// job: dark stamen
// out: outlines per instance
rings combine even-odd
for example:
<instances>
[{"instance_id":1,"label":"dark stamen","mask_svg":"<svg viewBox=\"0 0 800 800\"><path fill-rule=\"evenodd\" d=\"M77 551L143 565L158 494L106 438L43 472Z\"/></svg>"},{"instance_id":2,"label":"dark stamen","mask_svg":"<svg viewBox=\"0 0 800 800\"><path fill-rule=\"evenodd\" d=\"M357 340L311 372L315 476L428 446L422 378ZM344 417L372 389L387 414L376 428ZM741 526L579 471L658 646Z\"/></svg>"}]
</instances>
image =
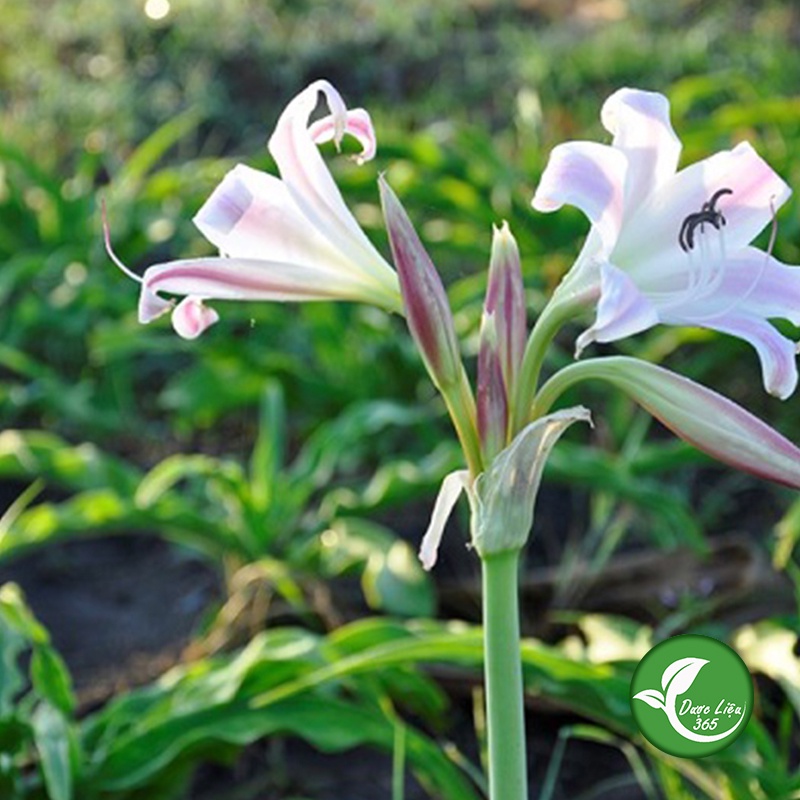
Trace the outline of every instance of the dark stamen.
<instances>
[{"instance_id":1,"label":"dark stamen","mask_svg":"<svg viewBox=\"0 0 800 800\"><path fill-rule=\"evenodd\" d=\"M703 233L705 223L709 224L717 230L726 224L726 220L722 213L716 209L716 204L723 195L733 194L733 190L725 187L716 191L707 202L703 203L700 211L688 215L682 222L678 239L680 247L686 252L693 250L695 243L695 234L698 226Z\"/></svg>"}]
</instances>

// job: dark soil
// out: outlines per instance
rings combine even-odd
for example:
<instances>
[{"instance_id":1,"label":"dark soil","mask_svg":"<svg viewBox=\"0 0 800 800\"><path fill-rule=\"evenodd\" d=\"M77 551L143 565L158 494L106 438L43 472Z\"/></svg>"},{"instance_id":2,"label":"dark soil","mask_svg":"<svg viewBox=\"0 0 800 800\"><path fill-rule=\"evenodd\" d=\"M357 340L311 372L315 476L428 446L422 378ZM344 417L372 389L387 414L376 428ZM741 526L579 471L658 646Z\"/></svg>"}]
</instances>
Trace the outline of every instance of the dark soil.
<instances>
[{"instance_id":1,"label":"dark soil","mask_svg":"<svg viewBox=\"0 0 800 800\"><path fill-rule=\"evenodd\" d=\"M53 643L63 656L72 673L81 709L88 710L120 691L151 681L176 663L206 609L221 592L216 574L194 556L171 547L157 537L127 536L65 543L48 547L32 555L25 556L0 569L0 584L12 580L20 585L33 612L51 633Z\"/></svg>"}]
</instances>

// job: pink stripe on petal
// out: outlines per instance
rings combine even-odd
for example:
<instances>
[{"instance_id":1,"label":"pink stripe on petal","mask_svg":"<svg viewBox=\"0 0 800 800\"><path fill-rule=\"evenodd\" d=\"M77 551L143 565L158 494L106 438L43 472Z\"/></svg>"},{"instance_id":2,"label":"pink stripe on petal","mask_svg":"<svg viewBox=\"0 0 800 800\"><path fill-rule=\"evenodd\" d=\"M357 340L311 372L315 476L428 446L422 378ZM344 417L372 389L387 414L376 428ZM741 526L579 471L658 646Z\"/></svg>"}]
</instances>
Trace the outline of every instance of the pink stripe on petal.
<instances>
[{"instance_id":1,"label":"pink stripe on petal","mask_svg":"<svg viewBox=\"0 0 800 800\"><path fill-rule=\"evenodd\" d=\"M379 182L381 200L392 252L398 275L407 324L434 383L441 389L445 389L461 381L463 371L458 342L448 298L440 277L399 200L382 175Z\"/></svg>"},{"instance_id":2,"label":"pink stripe on petal","mask_svg":"<svg viewBox=\"0 0 800 800\"><path fill-rule=\"evenodd\" d=\"M503 374L509 395L513 394L513 383L522 360L527 338L527 313L519 250L508 225L505 221L501 228L494 230L488 280L483 313L494 315Z\"/></svg>"},{"instance_id":3,"label":"pink stripe on petal","mask_svg":"<svg viewBox=\"0 0 800 800\"><path fill-rule=\"evenodd\" d=\"M497 337L503 333L497 329L495 313L484 313L481 327L477 371L476 407L477 411L477 428L485 460L487 464L505 446L509 416L507 386L503 376L502 353Z\"/></svg>"},{"instance_id":4,"label":"pink stripe on petal","mask_svg":"<svg viewBox=\"0 0 800 800\"><path fill-rule=\"evenodd\" d=\"M531 204L536 210L544 212L555 211L565 204L574 205L586 214L601 238L604 255L608 256L614 248L623 220L623 193L627 170L627 160L624 154L609 146L591 142L568 142L554 147Z\"/></svg>"},{"instance_id":5,"label":"pink stripe on petal","mask_svg":"<svg viewBox=\"0 0 800 800\"><path fill-rule=\"evenodd\" d=\"M189 296L181 301L174 309L171 319L175 331L184 339L191 340L196 338L219 320L219 315L215 310L205 306L200 298Z\"/></svg>"},{"instance_id":6,"label":"pink stripe on petal","mask_svg":"<svg viewBox=\"0 0 800 800\"><path fill-rule=\"evenodd\" d=\"M249 259L216 258L175 261L152 266L144 273L144 289L151 293L160 292L232 300L262 300L285 301L331 299L360 299L368 293L364 286L352 281L347 281L335 273L301 265Z\"/></svg>"}]
</instances>

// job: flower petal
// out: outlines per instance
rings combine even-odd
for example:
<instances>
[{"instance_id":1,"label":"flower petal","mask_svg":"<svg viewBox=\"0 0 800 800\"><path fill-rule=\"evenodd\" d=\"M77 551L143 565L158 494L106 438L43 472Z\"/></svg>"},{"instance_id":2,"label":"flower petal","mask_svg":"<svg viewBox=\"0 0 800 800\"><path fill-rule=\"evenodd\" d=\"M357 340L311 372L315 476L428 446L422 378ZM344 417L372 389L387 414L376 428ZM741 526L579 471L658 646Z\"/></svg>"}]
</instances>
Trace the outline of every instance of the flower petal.
<instances>
[{"instance_id":1,"label":"flower petal","mask_svg":"<svg viewBox=\"0 0 800 800\"><path fill-rule=\"evenodd\" d=\"M419 553L419 557L425 570L430 570L436 563L439 547L446 523L459 496L470 485L470 476L468 470L460 470L448 474L444 479L435 502L428 528L423 537Z\"/></svg>"},{"instance_id":2,"label":"flower petal","mask_svg":"<svg viewBox=\"0 0 800 800\"><path fill-rule=\"evenodd\" d=\"M138 308L138 321L143 324L147 324L173 309L174 305L174 301L164 299L160 297L143 284L140 293Z\"/></svg>"},{"instance_id":3,"label":"flower petal","mask_svg":"<svg viewBox=\"0 0 800 800\"><path fill-rule=\"evenodd\" d=\"M704 325L718 315L730 312L741 312L767 319L774 318L786 319L800 326L800 267L785 265L767 253L756 248L749 247L727 258L721 280L712 299L701 299L695 303L687 303L680 309L682 324L693 324Z\"/></svg>"},{"instance_id":4,"label":"flower petal","mask_svg":"<svg viewBox=\"0 0 800 800\"><path fill-rule=\"evenodd\" d=\"M715 317L704 326L738 337L749 342L757 351L761 364L764 387L767 392L781 399L787 399L795 390L798 380L798 374L796 361L797 347L794 342L781 334L765 319L741 313L733 312L725 315Z\"/></svg>"},{"instance_id":5,"label":"flower petal","mask_svg":"<svg viewBox=\"0 0 800 800\"><path fill-rule=\"evenodd\" d=\"M625 153L628 163L625 202L628 207L636 207L652 192L675 174L681 150L681 143L671 126L668 99L661 94L627 88L623 88L611 95L604 104L601 111L601 119L605 128L614 135L613 146Z\"/></svg>"},{"instance_id":6,"label":"flower petal","mask_svg":"<svg viewBox=\"0 0 800 800\"><path fill-rule=\"evenodd\" d=\"M551 450L565 430L576 421L592 422L588 409L578 406L554 412L536 420L523 429L505 449L494 458L487 470L478 477L470 495L472 505L472 543L481 556L521 548L527 540L533 521L534 505L544 467Z\"/></svg>"},{"instance_id":7,"label":"flower petal","mask_svg":"<svg viewBox=\"0 0 800 800\"><path fill-rule=\"evenodd\" d=\"M332 123L334 140L339 143L348 126L347 111L341 96L329 82L321 80L314 82L290 102L279 119L269 143L269 149L278 166L283 180L292 198L307 220L339 250L349 256L351 260L385 280L392 280L393 272L363 232L347 208L309 130L309 117L317 106L319 93L323 93L331 111Z\"/></svg>"},{"instance_id":8,"label":"flower petal","mask_svg":"<svg viewBox=\"0 0 800 800\"><path fill-rule=\"evenodd\" d=\"M215 310L204 305L202 299L192 296L187 296L175 307L171 318L174 330L183 338L190 340L197 338L208 328L219 320L219 315Z\"/></svg>"},{"instance_id":9,"label":"flower petal","mask_svg":"<svg viewBox=\"0 0 800 800\"><path fill-rule=\"evenodd\" d=\"M658 274L689 271L691 258L702 260L717 259L724 261L728 253L733 254L747 246L769 222L791 193L787 185L755 151L749 143L743 142L732 150L723 151L683 169L644 202L638 209L630 211L614 254L615 263L630 267L636 278L657 280ZM722 188L731 192L720 197L715 207L724 216L725 222L718 230L710 225L696 229L694 247L688 254L679 247L679 239L683 225L689 215L697 213Z\"/></svg>"},{"instance_id":10,"label":"flower petal","mask_svg":"<svg viewBox=\"0 0 800 800\"><path fill-rule=\"evenodd\" d=\"M211 258L180 260L151 266L144 272L140 302L140 322L147 322L169 309L171 304L157 297L156 292L229 300L308 301L327 299L346 299L371 302L370 288L356 281L348 280L332 271L310 266L249 259Z\"/></svg>"},{"instance_id":11,"label":"flower petal","mask_svg":"<svg viewBox=\"0 0 800 800\"><path fill-rule=\"evenodd\" d=\"M555 211L565 204L574 205L586 214L600 237L604 254L609 255L617 241L623 217L623 193L628 165L625 155L612 147L592 142L568 142L554 147L531 204L535 209L542 212Z\"/></svg>"},{"instance_id":12,"label":"flower petal","mask_svg":"<svg viewBox=\"0 0 800 800\"><path fill-rule=\"evenodd\" d=\"M358 140L362 148L362 152L355 157L358 164L362 164L374 158L376 151L376 138L369 113L364 109L358 108L346 111L344 126L344 132L351 134ZM337 129L338 119L332 114L312 123L308 128L309 134L316 145L329 141L334 140L338 147L339 142L336 136L341 136L341 132Z\"/></svg>"},{"instance_id":13,"label":"flower petal","mask_svg":"<svg viewBox=\"0 0 800 800\"><path fill-rule=\"evenodd\" d=\"M276 177L240 164L228 173L196 214L194 222L203 235L225 254L236 258L265 259L290 263L323 263L331 267L335 264L353 270L349 262L319 233L309 223L292 199L284 183Z\"/></svg>"},{"instance_id":14,"label":"flower petal","mask_svg":"<svg viewBox=\"0 0 800 800\"><path fill-rule=\"evenodd\" d=\"M502 353L499 345L496 321L494 313L484 311L481 325L477 372L476 406L477 414L477 428L485 461L490 461L506 445L509 414L507 389L503 374Z\"/></svg>"},{"instance_id":15,"label":"flower petal","mask_svg":"<svg viewBox=\"0 0 800 800\"><path fill-rule=\"evenodd\" d=\"M657 309L639 290L629 275L612 265L604 262L600 271L601 292L594 324L579 336L576 342L576 358L580 356L583 349L593 341L611 342L642 331L658 323L659 319Z\"/></svg>"}]
</instances>

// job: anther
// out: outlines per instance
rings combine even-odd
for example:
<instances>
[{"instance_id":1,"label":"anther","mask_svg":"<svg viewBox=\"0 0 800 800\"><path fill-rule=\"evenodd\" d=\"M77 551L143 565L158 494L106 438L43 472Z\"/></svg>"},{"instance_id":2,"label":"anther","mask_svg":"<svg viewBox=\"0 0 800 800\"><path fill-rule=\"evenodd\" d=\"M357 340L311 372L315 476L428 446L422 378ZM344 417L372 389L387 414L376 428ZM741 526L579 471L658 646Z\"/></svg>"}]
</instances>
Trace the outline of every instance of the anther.
<instances>
[{"instance_id":1,"label":"anther","mask_svg":"<svg viewBox=\"0 0 800 800\"><path fill-rule=\"evenodd\" d=\"M700 211L688 215L682 222L678 239L680 247L686 252L693 250L695 243L695 234L699 226L701 234L706 223L718 230L727 223L722 213L715 206L722 196L733 193L733 189L723 188L716 191L707 202L703 203Z\"/></svg>"}]
</instances>

